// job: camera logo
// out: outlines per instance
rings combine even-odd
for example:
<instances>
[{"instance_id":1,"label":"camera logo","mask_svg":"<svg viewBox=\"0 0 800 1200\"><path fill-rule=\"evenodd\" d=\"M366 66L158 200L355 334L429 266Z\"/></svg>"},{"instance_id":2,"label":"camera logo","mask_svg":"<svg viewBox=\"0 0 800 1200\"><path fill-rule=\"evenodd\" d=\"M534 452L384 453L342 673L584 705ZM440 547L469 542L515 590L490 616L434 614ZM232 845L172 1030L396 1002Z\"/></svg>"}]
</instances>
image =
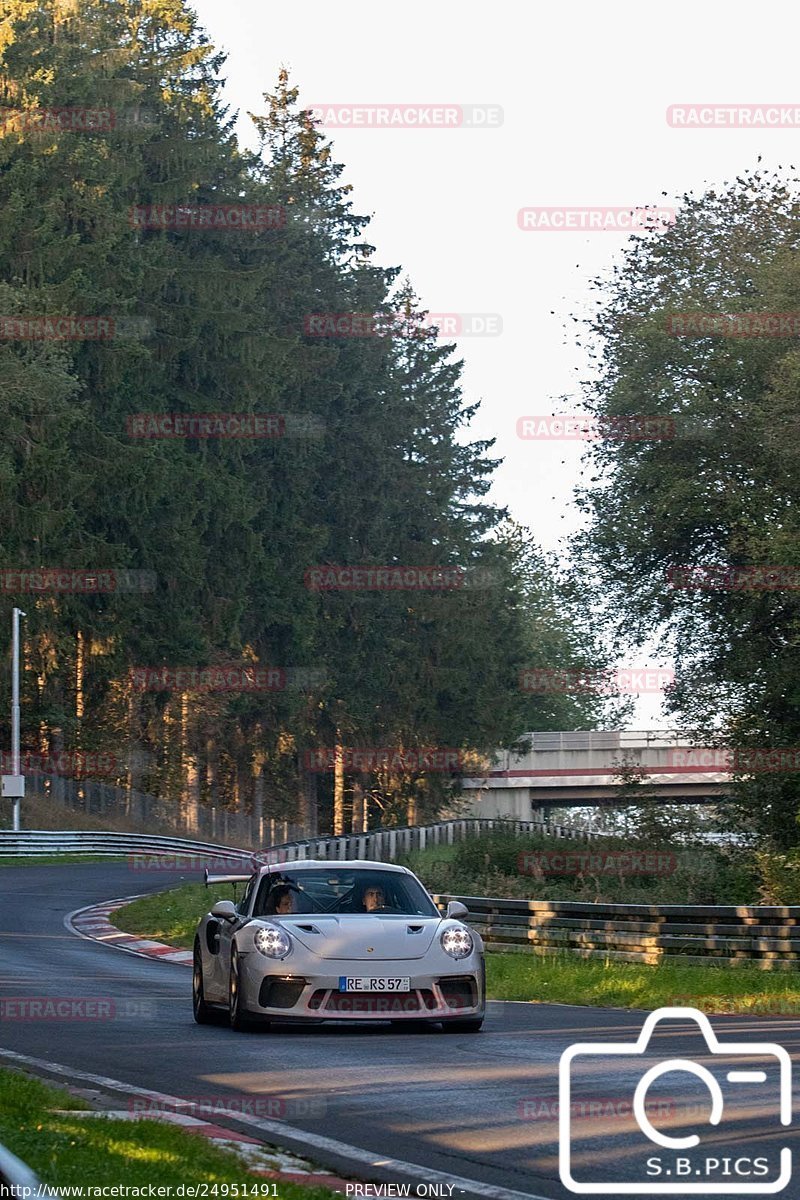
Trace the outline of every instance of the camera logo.
<instances>
[{"instance_id":1,"label":"camera logo","mask_svg":"<svg viewBox=\"0 0 800 1200\"><path fill-rule=\"evenodd\" d=\"M691 1007L665 1007L648 1015L636 1042L602 1042L573 1044L562 1054L559 1066L559 1169L562 1184L572 1193L617 1196L636 1193L683 1195L742 1195L777 1194L790 1183L792 1172L792 1150L765 1141L763 1127L752 1134L753 1153L748 1153L747 1123L776 1112L780 1126L791 1125L791 1061L787 1050L773 1042L719 1042L706 1015ZM587 1135L584 1127L574 1129L572 1116L580 1089L610 1075L631 1080L633 1093L628 1126L613 1129L606 1123L601 1132L607 1143L619 1146L619 1152L603 1158L582 1149L580 1143ZM657 1129L651 1120L654 1110L647 1093L664 1077L672 1076L671 1085L674 1092L677 1078L684 1088L703 1089L707 1125L695 1132L684 1122L680 1129ZM663 1057L651 1040L660 1021L693 1021L692 1042L700 1035L705 1046L695 1057ZM615 1178L597 1179L599 1161L610 1164L604 1173ZM670 1026L668 1044L671 1048L677 1030ZM729 1143L720 1141L729 1127Z\"/></svg>"}]
</instances>

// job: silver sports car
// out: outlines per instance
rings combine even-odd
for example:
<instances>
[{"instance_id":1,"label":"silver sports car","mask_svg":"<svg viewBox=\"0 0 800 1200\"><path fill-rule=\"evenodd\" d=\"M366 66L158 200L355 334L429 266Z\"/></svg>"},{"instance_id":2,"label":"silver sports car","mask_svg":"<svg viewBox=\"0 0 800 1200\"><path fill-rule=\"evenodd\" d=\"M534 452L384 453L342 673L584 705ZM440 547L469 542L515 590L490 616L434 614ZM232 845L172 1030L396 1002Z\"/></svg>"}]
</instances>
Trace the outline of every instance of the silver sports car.
<instances>
[{"instance_id":1,"label":"silver sports car","mask_svg":"<svg viewBox=\"0 0 800 1200\"><path fill-rule=\"evenodd\" d=\"M485 971L482 939L459 920L468 913L463 903L451 902L444 918L417 877L405 867L369 861L307 861L262 868L252 875L207 875L207 883L248 882L241 901L219 900L199 924L194 945L193 998L195 1020L201 1024L219 1021L226 1015L235 1030L276 1021L372 1020L440 1022L446 1031L477 1032L482 1026L485 1007Z\"/></svg>"}]
</instances>

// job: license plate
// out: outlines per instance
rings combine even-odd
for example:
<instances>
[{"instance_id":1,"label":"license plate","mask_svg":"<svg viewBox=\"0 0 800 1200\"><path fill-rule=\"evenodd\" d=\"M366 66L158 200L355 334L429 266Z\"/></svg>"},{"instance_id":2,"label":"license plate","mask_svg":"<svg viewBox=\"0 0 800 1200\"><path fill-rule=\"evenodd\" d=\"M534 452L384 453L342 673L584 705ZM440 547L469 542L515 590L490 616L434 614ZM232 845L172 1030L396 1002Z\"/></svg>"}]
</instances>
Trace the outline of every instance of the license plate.
<instances>
[{"instance_id":1,"label":"license plate","mask_svg":"<svg viewBox=\"0 0 800 1200\"><path fill-rule=\"evenodd\" d=\"M383 993L410 992L410 978L399 978L339 977L339 992Z\"/></svg>"}]
</instances>

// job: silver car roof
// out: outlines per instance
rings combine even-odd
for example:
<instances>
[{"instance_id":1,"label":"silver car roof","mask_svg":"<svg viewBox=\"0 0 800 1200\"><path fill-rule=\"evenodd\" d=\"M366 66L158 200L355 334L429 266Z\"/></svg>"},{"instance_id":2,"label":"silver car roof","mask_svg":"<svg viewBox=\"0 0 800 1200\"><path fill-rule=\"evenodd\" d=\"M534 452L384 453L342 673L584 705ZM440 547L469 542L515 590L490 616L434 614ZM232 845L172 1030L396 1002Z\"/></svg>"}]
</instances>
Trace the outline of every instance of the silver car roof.
<instances>
[{"instance_id":1,"label":"silver car roof","mask_svg":"<svg viewBox=\"0 0 800 1200\"><path fill-rule=\"evenodd\" d=\"M307 869L354 869L373 870L378 869L398 873L414 874L408 868L396 864L367 860L302 859L302 860L274 863L264 867L261 871L285 870L289 872L301 871Z\"/></svg>"}]
</instances>

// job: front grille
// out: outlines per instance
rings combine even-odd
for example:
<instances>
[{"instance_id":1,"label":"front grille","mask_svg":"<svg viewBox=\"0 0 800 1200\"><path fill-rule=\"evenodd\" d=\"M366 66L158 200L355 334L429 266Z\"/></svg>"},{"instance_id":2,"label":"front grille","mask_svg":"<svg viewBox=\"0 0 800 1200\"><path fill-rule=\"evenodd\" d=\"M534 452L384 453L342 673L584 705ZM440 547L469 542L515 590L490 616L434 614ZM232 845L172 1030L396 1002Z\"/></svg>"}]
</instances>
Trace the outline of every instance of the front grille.
<instances>
[{"instance_id":1,"label":"front grille","mask_svg":"<svg viewBox=\"0 0 800 1200\"><path fill-rule=\"evenodd\" d=\"M367 1015L382 1017L411 1012L420 1012L423 1006L419 993L415 992L399 995L372 995L331 992L325 1007L325 1012L332 1012Z\"/></svg>"},{"instance_id":2,"label":"front grille","mask_svg":"<svg viewBox=\"0 0 800 1200\"><path fill-rule=\"evenodd\" d=\"M442 992L446 1005L451 1009L474 1008L478 1005L476 982L470 977L451 977L439 979L438 984Z\"/></svg>"},{"instance_id":3,"label":"front grille","mask_svg":"<svg viewBox=\"0 0 800 1200\"><path fill-rule=\"evenodd\" d=\"M259 1003L260 1007L281 1008L287 1009L294 1007L298 1001L306 984L306 980L301 977L266 977L262 982L259 994Z\"/></svg>"}]
</instances>

